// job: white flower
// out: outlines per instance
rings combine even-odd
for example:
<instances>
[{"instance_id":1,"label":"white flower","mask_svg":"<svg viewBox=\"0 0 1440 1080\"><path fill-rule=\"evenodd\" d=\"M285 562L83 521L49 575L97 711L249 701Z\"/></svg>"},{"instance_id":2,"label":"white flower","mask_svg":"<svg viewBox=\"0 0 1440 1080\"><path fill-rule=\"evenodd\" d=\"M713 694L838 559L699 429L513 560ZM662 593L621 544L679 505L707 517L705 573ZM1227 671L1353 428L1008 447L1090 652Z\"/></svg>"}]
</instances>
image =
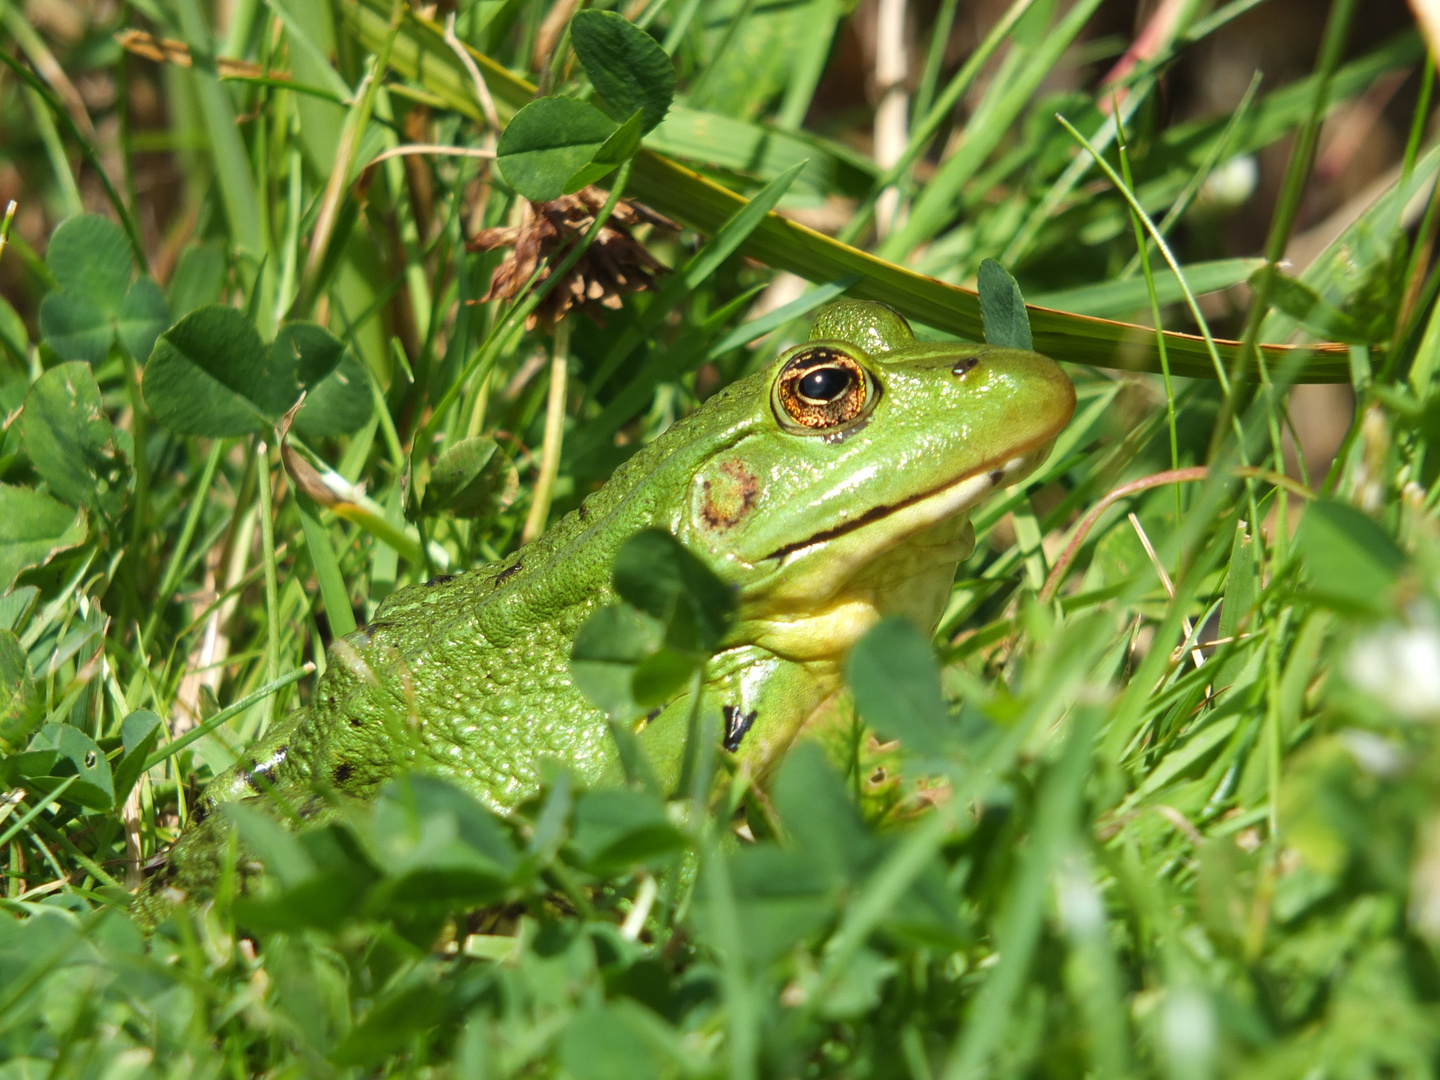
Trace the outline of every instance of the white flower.
<instances>
[{"instance_id":1,"label":"white flower","mask_svg":"<svg viewBox=\"0 0 1440 1080\"><path fill-rule=\"evenodd\" d=\"M1390 622L1356 640L1349 650L1344 666L1346 675L1352 684L1379 699L1400 717L1413 720L1440 720L1440 629L1428 620L1421 624L1406 626Z\"/></svg>"}]
</instances>

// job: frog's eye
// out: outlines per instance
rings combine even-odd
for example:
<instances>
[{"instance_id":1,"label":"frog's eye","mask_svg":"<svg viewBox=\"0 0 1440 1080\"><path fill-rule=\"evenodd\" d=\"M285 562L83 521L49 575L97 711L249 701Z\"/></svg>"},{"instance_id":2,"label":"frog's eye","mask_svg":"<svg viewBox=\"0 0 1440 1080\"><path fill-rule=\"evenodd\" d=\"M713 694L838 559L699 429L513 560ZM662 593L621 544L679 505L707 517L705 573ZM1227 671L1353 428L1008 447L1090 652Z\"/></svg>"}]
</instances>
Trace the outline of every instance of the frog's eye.
<instances>
[{"instance_id":1,"label":"frog's eye","mask_svg":"<svg viewBox=\"0 0 1440 1080\"><path fill-rule=\"evenodd\" d=\"M832 346L812 346L796 354L782 367L775 384L774 399L782 426L820 431L830 430L850 422L864 414L873 403L877 390L868 371L849 355Z\"/></svg>"}]
</instances>

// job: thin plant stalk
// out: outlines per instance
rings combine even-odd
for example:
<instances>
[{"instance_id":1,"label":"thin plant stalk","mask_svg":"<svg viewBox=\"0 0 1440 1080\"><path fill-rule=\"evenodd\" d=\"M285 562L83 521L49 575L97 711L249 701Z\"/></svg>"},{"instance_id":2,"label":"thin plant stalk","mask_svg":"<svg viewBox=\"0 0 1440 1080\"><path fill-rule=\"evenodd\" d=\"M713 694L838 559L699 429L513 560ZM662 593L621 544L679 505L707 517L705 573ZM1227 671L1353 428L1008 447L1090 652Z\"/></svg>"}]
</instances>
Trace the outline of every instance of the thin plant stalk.
<instances>
[{"instance_id":1,"label":"thin plant stalk","mask_svg":"<svg viewBox=\"0 0 1440 1080\"><path fill-rule=\"evenodd\" d=\"M531 506L521 534L521 542L526 543L542 533L548 520L555 482L557 478L560 464L568 384L567 372L570 330L569 319L562 319L555 327L546 416L541 457Z\"/></svg>"}]
</instances>

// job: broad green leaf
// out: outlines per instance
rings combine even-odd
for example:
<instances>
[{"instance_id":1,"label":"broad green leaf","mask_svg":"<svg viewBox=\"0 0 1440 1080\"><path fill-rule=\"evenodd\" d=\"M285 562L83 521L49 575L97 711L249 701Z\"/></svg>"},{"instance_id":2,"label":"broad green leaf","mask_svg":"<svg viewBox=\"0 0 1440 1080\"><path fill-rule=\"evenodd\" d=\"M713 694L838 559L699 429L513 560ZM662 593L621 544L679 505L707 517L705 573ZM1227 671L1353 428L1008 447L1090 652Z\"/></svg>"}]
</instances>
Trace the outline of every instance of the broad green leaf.
<instances>
[{"instance_id":1,"label":"broad green leaf","mask_svg":"<svg viewBox=\"0 0 1440 1080\"><path fill-rule=\"evenodd\" d=\"M144 275L130 285L134 274L130 244L122 228L105 218L86 214L63 223L51 238L45 261L61 287L43 299L40 311L41 336L65 359L97 364L104 358L118 331L121 346L138 362L144 362L160 330L169 322L164 296L154 281Z\"/></svg>"},{"instance_id":2,"label":"broad green leaf","mask_svg":"<svg viewBox=\"0 0 1440 1080\"><path fill-rule=\"evenodd\" d=\"M87 535L86 518L83 510L78 511L43 493L26 488L0 484L0 588L9 588L22 570L44 564L58 552L80 545Z\"/></svg>"},{"instance_id":3,"label":"broad green leaf","mask_svg":"<svg viewBox=\"0 0 1440 1080\"><path fill-rule=\"evenodd\" d=\"M633 678L637 667L662 646L665 625L627 604L616 604L601 608L588 618L577 633L570 657L570 673L575 686L594 704L616 721L628 721L645 711L634 699Z\"/></svg>"},{"instance_id":4,"label":"broad green leaf","mask_svg":"<svg viewBox=\"0 0 1440 1080\"><path fill-rule=\"evenodd\" d=\"M27 363L29 349L29 341L24 322L8 301L0 296L0 347L9 353L12 359L21 364Z\"/></svg>"},{"instance_id":5,"label":"broad green leaf","mask_svg":"<svg viewBox=\"0 0 1440 1080\"><path fill-rule=\"evenodd\" d=\"M584 791L576 800L573 813L572 843L585 868L597 876L605 876L622 871L637 863L645 863L677 853L684 846L685 838L667 818L663 802L653 795L627 790Z\"/></svg>"},{"instance_id":6,"label":"broad green leaf","mask_svg":"<svg viewBox=\"0 0 1440 1080\"><path fill-rule=\"evenodd\" d=\"M637 704L642 708L651 708L662 705L676 695L692 677L701 659L693 653L661 648L641 662L636 668L631 679L632 693Z\"/></svg>"},{"instance_id":7,"label":"broad green leaf","mask_svg":"<svg viewBox=\"0 0 1440 1080\"><path fill-rule=\"evenodd\" d=\"M821 928L832 915L835 883L825 867L803 850L786 850L769 843L743 846L726 858L737 914L743 933L740 942L748 962L763 966ZM701 875L692 917L703 937L717 945L717 928L712 924L709 897L713 886L710 874Z\"/></svg>"},{"instance_id":8,"label":"broad green leaf","mask_svg":"<svg viewBox=\"0 0 1440 1080\"><path fill-rule=\"evenodd\" d=\"M45 372L31 387L19 422L24 450L54 495L73 505L89 507L111 521L117 517L125 504L130 476L129 462L119 435L104 411L100 393L90 365L72 361Z\"/></svg>"},{"instance_id":9,"label":"broad green leaf","mask_svg":"<svg viewBox=\"0 0 1440 1080\"><path fill-rule=\"evenodd\" d=\"M596 153L616 130L617 125L594 106L569 98L541 98L524 107L511 120L497 143L497 163L504 178L525 197L537 202L549 201L563 194L571 178L584 166L592 161Z\"/></svg>"},{"instance_id":10,"label":"broad green leaf","mask_svg":"<svg viewBox=\"0 0 1440 1080\"><path fill-rule=\"evenodd\" d=\"M885 738L897 738L911 751L930 757L942 752L950 724L933 651L927 638L907 619L890 615L876 624L854 646L845 663L846 680L854 693L857 707L865 721Z\"/></svg>"},{"instance_id":11,"label":"broad green leaf","mask_svg":"<svg viewBox=\"0 0 1440 1080\"><path fill-rule=\"evenodd\" d=\"M217 243L209 242L187 247L179 257L169 282L168 307L175 317L182 317L195 309L221 300L226 274L226 262L224 248Z\"/></svg>"},{"instance_id":12,"label":"broad green leaf","mask_svg":"<svg viewBox=\"0 0 1440 1080\"><path fill-rule=\"evenodd\" d=\"M330 1055L330 1060L341 1066L372 1066L413 1045L432 1033L446 1013L446 996L441 988L427 982L402 987L388 992L365 1015L363 1020L347 1031Z\"/></svg>"},{"instance_id":13,"label":"broad green leaf","mask_svg":"<svg viewBox=\"0 0 1440 1080\"><path fill-rule=\"evenodd\" d=\"M1378 612L1388 609L1392 591L1404 563L1404 555L1391 537L1373 520L1351 505L1327 500L1316 500L1307 505L1295 538L1295 545L1307 570L1311 589L1321 599L1341 607Z\"/></svg>"},{"instance_id":14,"label":"broad green leaf","mask_svg":"<svg viewBox=\"0 0 1440 1080\"><path fill-rule=\"evenodd\" d=\"M621 998L588 1008L576 1015L559 1040L558 1059L568 1075L577 1080L633 1080L640 1077L659 1077L664 1075L668 1059L651 1037L649 1027L640 1021L640 1010Z\"/></svg>"},{"instance_id":15,"label":"broad green leaf","mask_svg":"<svg viewBox=\"0 0 1440 1080\"><path fill-rule=\"evenodd\" d=\"M992 259L984 259L980 266L978 276L978 291L986 341L991 344L1012 348L1030 350L1034 348L1024 301L1017 283L1001 264Z\"/></svg>"},{"instance_id":16,"label":"broad green leaf","mask_svg":"<svg viewBox=\"0 0 1440 1080\"><path fill-rule=\"evenodd\" d=\"M824 752L815 742L804 740L791 748L781 765L771 793L775 808L795 846L817 862L836 882L842 882L859 873L871 856L874 845L846 788L845 782L826 758Z\"/></svg>"},{"instance_id":17,"label":"broad green leaf","mask_svg":"<svg viewBox=\"0 0 1440 1080\"><path fill-rule=\"evenodd\" d=\"M0 752L8 752L24 745L32 733L43 721L46 714L31 673L27 656L16 635L10 629L0 630Z\"/></svg>"},{"instance_id":18,"label":"broad green leaf","mask_svg":"<svg viewBox=\"0 0 1440 1080\"><path fill-rule=\"evenodd\" d=\"M674 96L676 79L673 63L662 47L648 34L615 12L587 10L575 14L570 23L572 47L611 116L619 122L640 111L642 131L648 132L664 118Z\"/></svg>"},{"instance_id":19,"label":"broad green leaf","mask_svg":"<svg viewBox=\"0 0 1440 1080\"><path fill-rule=\"evenodd\" d=\"M305 438L323 438L353 433L365 425L373 413L374 401L366 373L351 352L347 351L331 373L309 389L303 406L296 415L293 428Z\"/></svg>"},{"instance_id":20,"label":"broad green leaf","mask_svg":"<svg viewBox=\"0 0 1440 1080\"><path fill-rule=\"evenodd\" d=\"M667 626L667 644L682 649L714 650L727 631L735 609L735 593L670 533L655 528L637 532L623 544L615 562L615 589L626 601Z\"/></svg>"},{"instance_id":21,"label":"broad green leaf","mask_svg":"<svg viewBox=\"0 0 1440 1080\"><path fill-rule=\"evenodd\" d=\"M236 309L218 304L196 309L162 334L147 366L143 388L146 401L159 423L177 433L215 437L240 435L263 430L282 416L298 397L293 358L284 349L268 350L249 318Z\"/></svg>"},{"instance_id":22,"label":"broad green leaf","mask_svg":"<svg viewBox=\"0 0 1440 1080\"><path fill-rule=\"evenodd\" d=\"M308 322L292 322L283 326L270 346L270 371L277 372L290 371L297 386L308 388L317 385L335 370L345 351L345 345L319 325Z\"/></svg>"},{"instance_id":23,"label":"broad green leaf","mask_svg":"<svg viewBox=\"0 0 1440 1080\"><path fill-rule=\"evenodd\" d=\"M46 263L63 290L84 298L101 311L111 314L118 310L134 275L131 247L122 227L106 218L87 214L67 220L59 226L51 237L46 252Z\"/></svg>"},{"instance_id":24,"label":"broad green leaf","mask_svg":"<svg viewBox=\"0 0 1440 1080\"><path fill-rule=\"evenodd\" d=\"M169 310L163 293L155 282L147 276L141 276L132 286L122 301L116 313L116 330L121 345L133 360L141 363L147 360L159 335L170 322Z\"/></svg>"},{"instance_id":25,"label":"broad green leaf","mask_svg":"<svg viewBox=\"0 0 1440 1080\"><path fill-rule=\"evenodd\" d=\"M639 148L641 136L641 114L636 112L612 134L596 152L592 161L582 167L570 178L565 188L565 193L573 193L593 183L597 183L620 165L633 156Z\"/></svg>"},{"instance_id":26,"label":"broad green leaf","mask_svg":"<svg viewBox=\"0 0 1440 1080\"><path fill-rule=\"evenodd\" d=\"M143 766L164 730L163 722L156 714L148 710L137 710L126 717L121 728L123 754L114 769L114 805L118 809L125 801L144 770Z\"/></svg>"},{"instance_id":27,"label":"broad green leaf","mask_svg":"<svg viewBox=\"0 0 1440 1080\"><path fill-rule=\"evenodd\" d=\"M40 304L39 323L42 337L62 358L96 364L103 360L114 337L115 331L111 316L83 295L66 290L60 290L46 295Z\"/></svg>"},{"instance_id":28,"label":"broad green leaf","mask_svg":"<svg viewBox=\"0 0 1440 1080\"><path fill-rule=\"evenodd\" d=\"M432 470L421 501L423 513L433 514L445 510L461 518L484 518L508 506L518 493L518 475L512 462L492 438L478 436L455 443L443 452Z\"/></svg>"},{"instance_id":29,"label":"broad green leaf","mask_svg":"<svg viewBox=\"0 0 1440 1080\"><path fill-rule=\"evenodd\" d=\"M421 774L405 774L386 784L375 808L372 859L387 872L366 904L371 912L433 919L455 909L496 902L504 895L519 857L499 823L469 795L442 779Z\"/></svg>"},{"instance_id":30,"label":"broad green leaf","mask_svg":"<svg viewBox=\"0 0 1440 1080\"><path fill-rule=\"evenodd\" d=\"M12 782L21 782L37 797L53 790L68 777L77 776L61 796L62 800L97 810L113 809L114 795L112 773L105 755L89 735L71 724L50 723L43 726L23 753L11 758L9 767Z\"/></svg>"}]
</instances>

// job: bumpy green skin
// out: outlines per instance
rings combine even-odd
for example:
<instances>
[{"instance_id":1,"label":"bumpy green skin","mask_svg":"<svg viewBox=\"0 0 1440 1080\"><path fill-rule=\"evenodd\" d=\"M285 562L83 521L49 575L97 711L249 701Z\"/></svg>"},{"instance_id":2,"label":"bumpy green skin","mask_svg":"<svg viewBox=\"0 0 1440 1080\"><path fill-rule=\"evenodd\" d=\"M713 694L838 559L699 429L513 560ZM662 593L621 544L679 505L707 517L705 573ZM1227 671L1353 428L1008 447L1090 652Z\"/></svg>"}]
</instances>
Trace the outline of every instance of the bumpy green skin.
<instances>
[{"instance_id":1,"label":"bumpy green skin","mask_svg":"<svg viewBox=\"0 0 1440 1080\"><path fill-rule=\"evenodd\" d=\"M620 544L643 527L668 529L738 591L739 619L704 688L704 710L744 766L762 774L837 694L844 651L880 616L899 611L933 632L959 562L974 546L967 512L997 487L1013 483L1038 465L1074 410L1074 389L1056 364L1036 354L984 346L917 343L904 319L883 305L845 300L820 312L810 339L852 356L872 379L869 411L838 430L814 431L787 426L776 397L777 375L806 345L782 354L768 369L731 385L632 458L581 507L502 563L400 590L381 605L372 624L333 644L310 706L281 723L242 762L207 788L197 816L211 820L187 833L172 852L165 880L190 894L211 888L224 834L212 810L230 800L278 796L303 818L323 808L336 795L367 799L399 768L421 768L445 775L503 813L537 790L543 760L557 759L583 782L604 784L620 776L605 717L571 683L567 663L577 629L596 609L614 601L610 572ZM681 697L644 724L641 737L662 780L677 779L690 702Z\"/></svg>"}]
</instances>

